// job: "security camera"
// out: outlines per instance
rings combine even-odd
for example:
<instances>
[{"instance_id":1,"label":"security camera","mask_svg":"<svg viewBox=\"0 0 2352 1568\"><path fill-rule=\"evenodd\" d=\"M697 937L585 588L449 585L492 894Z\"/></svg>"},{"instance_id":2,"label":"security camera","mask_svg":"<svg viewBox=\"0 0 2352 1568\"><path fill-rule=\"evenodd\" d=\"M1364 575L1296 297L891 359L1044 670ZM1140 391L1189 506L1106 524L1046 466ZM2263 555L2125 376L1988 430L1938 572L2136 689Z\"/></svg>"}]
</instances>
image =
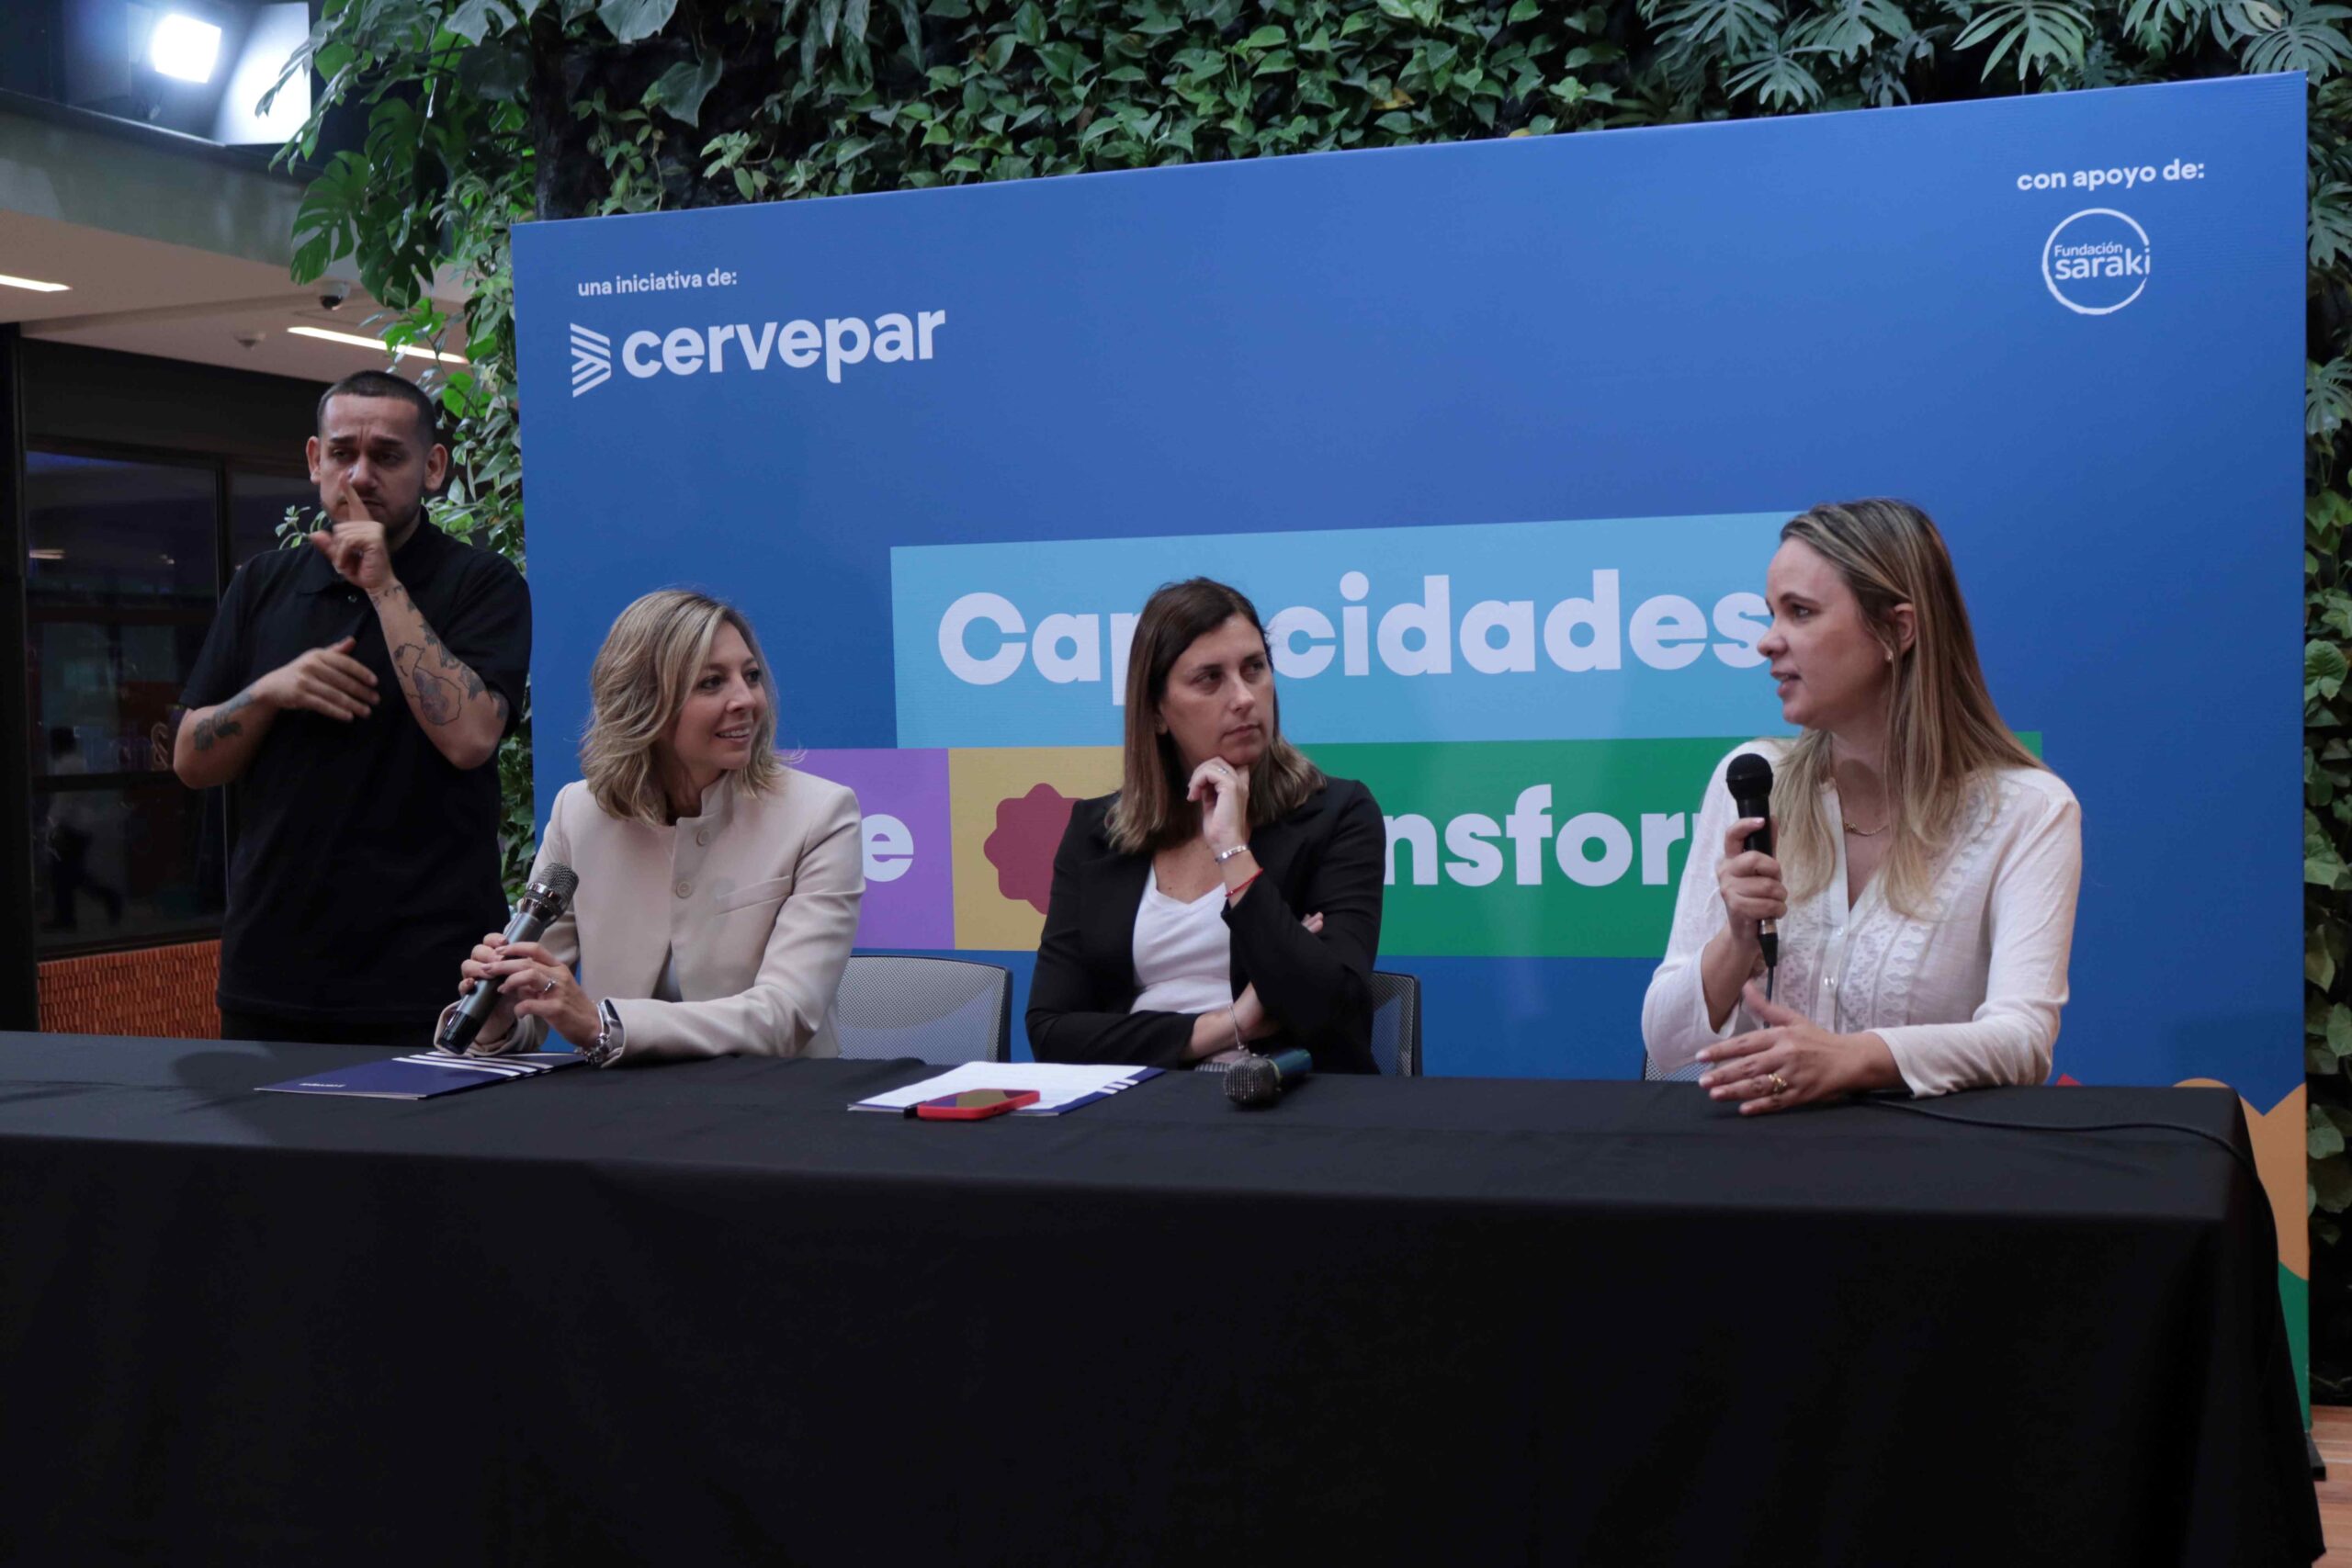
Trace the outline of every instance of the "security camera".
<instances>
[{"instance_id":1,"label":"security camera","mask_svg":"<svg viewBox=\"0 0 2352 1568\"><path fill-rule=\"evenodd\" d=\"M257 348L264 340L266 334L260 331L245 330L232 333L233 341L249 352Z\"/></svg>"},{"instance_id":2,"label":"security camera","mask_svg":"<svg viewBox=\"0 0 2352 1568\"><path fill-rule=\"evenodd\" d=\"M339 281L332 281L321 286L317 300L322 309L331 311L339 309L349 298L350 288L348 284Z\"/></svg>"}]
</instances>

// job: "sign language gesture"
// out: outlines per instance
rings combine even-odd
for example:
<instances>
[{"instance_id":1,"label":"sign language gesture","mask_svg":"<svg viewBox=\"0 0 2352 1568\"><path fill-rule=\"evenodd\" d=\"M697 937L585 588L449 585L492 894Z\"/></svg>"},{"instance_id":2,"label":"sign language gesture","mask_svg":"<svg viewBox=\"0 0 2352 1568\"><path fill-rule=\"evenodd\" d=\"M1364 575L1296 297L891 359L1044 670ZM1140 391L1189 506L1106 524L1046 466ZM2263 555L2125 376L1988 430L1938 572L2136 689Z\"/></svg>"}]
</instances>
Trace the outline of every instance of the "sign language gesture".
<instances>
[{"instance_id":1,"label":"sign language gesture","mask_svg":"<svg viewBox=\"0 0 2352 1568\"><path fill-rule=\"evenodd\" d=\"M1749 1011L1768 1026L1700 1051L1699 1059L1715 1066L1698 1081L1713 1100L1736 1100L1742 1115L1773 1111L1873 1089L1901 1087L1903 1081L1890 1048L1872 1032L1843 1036L1819 1028L1792 1008L1767 1000L1759 987L1750 982L1742 994Z\"/></svg>"},{"instance_id":2,"label":"sign language gesture","mask_svg":"<svg viewBox=\"0 0 2352 1568\"><path fill-rule=\"evenodd\" d=\"M384 525L371 516L358 496L346 487L334 503L332 528L312 531L308 536L309 543L326 556L339 575L374 598L398 583L390 565L390 554Z\"/></svg>"},{"instance_id":3,"label":"sign language gesture","mask_svg":"<svg viewBox=\"0 0 2352 1568\"><path fill-rule=\"evenodd\" d=\"M257 681L251 691L251 700L277 710L300 708L346 722L368 716L379 701L377 676L353 655L356 640L349 636L329 645L309 650ZM199 747L209 744L209 735L198 735ZM220 728L218 715L212 722L214 730Z\"/></svg>"}]
</instances>

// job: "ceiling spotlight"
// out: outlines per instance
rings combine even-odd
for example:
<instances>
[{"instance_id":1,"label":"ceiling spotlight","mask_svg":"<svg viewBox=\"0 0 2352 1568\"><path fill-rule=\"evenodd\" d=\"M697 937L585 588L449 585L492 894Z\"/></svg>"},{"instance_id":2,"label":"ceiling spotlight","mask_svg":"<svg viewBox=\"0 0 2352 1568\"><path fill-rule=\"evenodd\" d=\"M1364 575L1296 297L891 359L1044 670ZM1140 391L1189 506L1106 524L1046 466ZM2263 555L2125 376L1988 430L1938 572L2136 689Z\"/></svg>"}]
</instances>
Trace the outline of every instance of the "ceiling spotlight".
<instances>
[{"instance_id":1,"label":"ceiling spotlight","mask_svg":"<svg viewBox=\"0 0 2352 1568\"><path fill-rule=\"evenodd\" d=\"M463 356L413 345L401 345L395 348L377 339L321 328L299 325L287 328L288 333L383 352L390 352L400 356L433 359L447 364L463 366L469 362Z\"/></svg>"},{"instance_id":2,"label":"ceiling spotlight","mask_svg":"<svg viewBox=\"0 0 2352 1568\"><path fill-rule=\"evenodd\" d=\"M219 27L179 13L171 13L161 19L151 34L150 62L158 73L179 80L201 84L209 81L216 62L222 32Z\"/></svg>"},{"instance_id":3,"label":"ceiling spotlight","mask_svg":"<svg viewBox=\"0 0 2352 1568\"><path fill-rule=\"evenodd\" d=\"M0 274L0 287L7 287L40 292L58 292L68 291L69 286Z\"/></svg>"}]
</instances>

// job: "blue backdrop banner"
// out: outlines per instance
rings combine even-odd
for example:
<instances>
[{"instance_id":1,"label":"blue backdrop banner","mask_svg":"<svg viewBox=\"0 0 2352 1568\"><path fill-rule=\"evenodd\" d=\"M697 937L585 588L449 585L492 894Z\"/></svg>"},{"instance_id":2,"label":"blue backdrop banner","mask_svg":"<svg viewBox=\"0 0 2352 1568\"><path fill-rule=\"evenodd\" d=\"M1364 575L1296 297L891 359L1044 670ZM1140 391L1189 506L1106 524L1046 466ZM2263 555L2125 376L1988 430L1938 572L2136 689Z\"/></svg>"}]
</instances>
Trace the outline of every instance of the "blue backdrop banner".
<instances>
[{"instance_id":1,"label":"blue backdrop banner","mask_svg":"<svg viewBox=\"0 0 2352 1568\"><path fill-rule=\"evenodd\" d=\"M1923 504L1951 540L1996 698L2084 802L2086 874L2059 1071L2086 1081L2226 1080L2267 1111L2301 1085L2300 683L2304 85L2284 76L1694 127L1335 154L524 227L516 230L541 808L575 773L590 659L616 612L652 586L698 583L742 605L774 660L785 741L859 790L870 821L866 946L999 954L1026 981L1053 845L1072 801L1114 782L1128 634L1155 584L1203 571L1242 585L1272 623L1284 728L1335 771L1371 782L1391 822L1385 966L1422 975L1430 1072L1625 1077L1640 1069L1638 1011L1710 765L1733 742L1782 728L1760 659L1763 573L1780 522L1812 502L1892 493Z\"/></svg>"}]
</instances>

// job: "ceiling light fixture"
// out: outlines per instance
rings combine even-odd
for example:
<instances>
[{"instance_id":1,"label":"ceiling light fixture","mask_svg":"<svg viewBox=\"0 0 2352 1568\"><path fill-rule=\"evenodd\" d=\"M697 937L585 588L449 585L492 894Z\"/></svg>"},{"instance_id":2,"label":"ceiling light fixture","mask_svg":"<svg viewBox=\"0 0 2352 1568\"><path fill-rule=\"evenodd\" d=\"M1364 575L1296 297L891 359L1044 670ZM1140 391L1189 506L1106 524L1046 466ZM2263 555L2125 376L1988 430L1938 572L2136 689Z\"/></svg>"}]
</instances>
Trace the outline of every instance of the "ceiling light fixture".
<instances>
[{"instance_id":1,"label":"ceiling light fixture","mask_svg":"<svg viewBox=\"0 0 2352 1568\"><path fill-rule=\"evenodd\" d=\"M41 561L57 561L65 558L65 551L61 548L32 548L28 553L30 559Z\"/></svg>"},{"instance_id":2,"label":"ceiling light fixture","mask_svg":"<svg viewBox=\"0 0 2352 1568\"><path fill-rule=\"evenodd\" d=\"M71 286L0 274L0 286L7 287L45 293L68 291Z\"/></svg>"},{"instance_id":3,"label":"ceiling light fixture","mask_svg":"<svg viewBox=\"0 0 2352 1568\"><path fill-rule=\"evenodd\" d=\"M175 79L200 84L208 82L216 63L222 32L219 27L183 14L171 13L156 24L151 38L150 62L158 73Z\"/></svg>"},{"instance_id":4,"label":"ceiling light fixture","mask_svg":"<svg viewBox=\"0 0 2352 1568\"><path fill-rule=\"evenodd\" d=\"M464 366L469 363L464 356L413 345L392 346L372 338L311 326L294 326L286 329L289 335L297 335L384 352L389 351L401 356L435 359L447 364Z\"/></svg>"}]
</instances>

